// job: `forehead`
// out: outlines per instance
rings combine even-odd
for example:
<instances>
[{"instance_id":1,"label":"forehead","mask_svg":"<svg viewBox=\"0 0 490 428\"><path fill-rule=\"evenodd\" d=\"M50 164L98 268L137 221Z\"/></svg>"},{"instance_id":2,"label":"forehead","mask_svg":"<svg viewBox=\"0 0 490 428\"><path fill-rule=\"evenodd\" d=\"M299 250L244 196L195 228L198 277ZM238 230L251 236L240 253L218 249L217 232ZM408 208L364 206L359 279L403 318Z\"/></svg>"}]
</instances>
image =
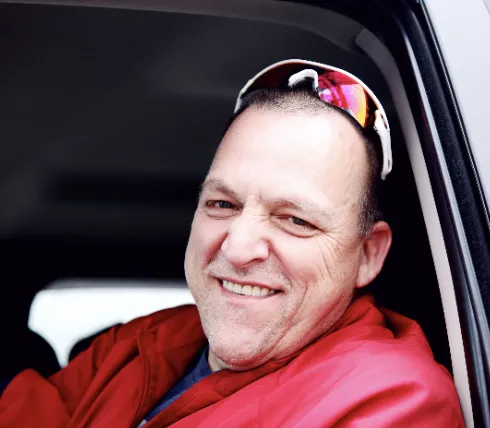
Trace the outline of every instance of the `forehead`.
<instances>
[{"instance_id":1,"label":"forehead","mask_svg":"<svg viewBox=\"0 0 490 428\"><path fill-rule=\"evenodd\" d=\"M339 204L342 198L353 194L358 197L357 190L362 186L366 169L366 158L364 144L354 127L347 120L335 113L324 112L313 115L287 113L251 108L241 114L231 126L221 142L211 167L209 176L224 180L231 185L255 192L260 192L265 197L281 197L283 193L289 193L293 196L322 197L328 196Z\"/></svg>"}]
</instances>

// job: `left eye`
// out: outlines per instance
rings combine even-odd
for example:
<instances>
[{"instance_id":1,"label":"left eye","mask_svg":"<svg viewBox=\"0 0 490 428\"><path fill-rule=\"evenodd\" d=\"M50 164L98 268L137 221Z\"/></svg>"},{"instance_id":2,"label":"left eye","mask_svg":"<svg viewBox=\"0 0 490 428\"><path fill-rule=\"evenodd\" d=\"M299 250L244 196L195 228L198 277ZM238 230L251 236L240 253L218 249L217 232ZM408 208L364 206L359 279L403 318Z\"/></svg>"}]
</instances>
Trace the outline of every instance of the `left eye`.
<instances>
[{"instance_id":1,"label":"left eye","mask_svg":"<svg viewBox=\"0 0 490 428\"><path fill-rule=\"evenodd\" d=\"M289 217L289 221L293 223L294 225L310 229L315 229L316 227L309 223L304 220L294 216L290 216L292 217Z\"/></svg>"},{"instance_id":2,"label":"left eye","mask_svg":"<svg viewBox=\"0 0 490 428\"><path fill-rule=\"evenodd\" d=\"M234 208L233 204L232 204L229 202L222 200L211 200L206 202L206 206L211 208L226 209L230 209Z\"/></svg>"}]
</instances>

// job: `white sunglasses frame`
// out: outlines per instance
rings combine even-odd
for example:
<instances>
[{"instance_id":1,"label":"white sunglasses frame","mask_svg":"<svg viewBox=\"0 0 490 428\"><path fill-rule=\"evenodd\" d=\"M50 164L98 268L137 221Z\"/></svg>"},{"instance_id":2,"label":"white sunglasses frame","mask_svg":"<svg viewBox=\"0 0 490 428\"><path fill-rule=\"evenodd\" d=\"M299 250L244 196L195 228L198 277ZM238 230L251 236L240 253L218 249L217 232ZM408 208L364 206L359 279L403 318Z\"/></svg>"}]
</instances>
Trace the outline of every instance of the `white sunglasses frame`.
<instances>
[{"instance_id":1,"label":"white sunglasses frame","mask_svg":"<svg viewBox=\"0 0 490 428\"><path fill-rule=\"evenodd\" d=\"M333 71L342 73L359 83L375 104L377 109L374 113L375 119L373 124L373 128L379 136L381 144L383 161L381 171L381 179L385 180L387 176L392 170L393 164L390 129L386 113L378 99L365 83L355 76L348 72L339 68L315 62L298 59L292 59L281 61L271 65L261 71L248 81L239 93L236 102L234 112L235 113L241 108L243 97L256 81L259 78L270 71L284 65L293 64L298 64L325 69L325 71ZM307 68L289 77L288 86L291 87L304 79L309 78L313 80L313 89L318 93L318 74L315 70ZM345 110L350 114L349 110Z\"/></svg>"}]
</instances>

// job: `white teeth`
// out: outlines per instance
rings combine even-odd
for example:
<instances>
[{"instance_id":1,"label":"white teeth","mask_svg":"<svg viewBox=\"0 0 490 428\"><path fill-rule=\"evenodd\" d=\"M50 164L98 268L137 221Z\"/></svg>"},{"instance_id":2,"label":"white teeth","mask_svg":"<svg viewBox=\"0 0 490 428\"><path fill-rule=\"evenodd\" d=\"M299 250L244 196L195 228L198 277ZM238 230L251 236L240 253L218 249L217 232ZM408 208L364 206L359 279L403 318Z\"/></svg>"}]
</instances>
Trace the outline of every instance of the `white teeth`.
<instances>
[{"instance_id":1,"label":"white teeth","mask_svg":"<svg viewBox=\"0 0 490 428\"><path fill-rule=\"evenodd\" d=\"M233 283L226 281L222 281L223 285L224 288L230 291L233 291Z\"/></svg>"},{"instance_id":2,"label":"white teeth","mask_svg":"<svg viewBox=\"0 0 490 428\"><path fill-rule=\"evenodd\" d=\"M242 294L249 296L252 296L252 286L248 285L244 285L242 288Z\"/></svg>"},{"instance_id":3,"label":"white teeth","mask_svg":"<svg viewBox=\"0 0 490 428\"><path fill-rule=\"evenodd\" d=\"M258 287L260 286L243 285L223 280L222 283L225 289L236 294L250 296L256 296L254 297L271 295L276 293L277 291L266 288Z\"/></svg>"}]
</instances>

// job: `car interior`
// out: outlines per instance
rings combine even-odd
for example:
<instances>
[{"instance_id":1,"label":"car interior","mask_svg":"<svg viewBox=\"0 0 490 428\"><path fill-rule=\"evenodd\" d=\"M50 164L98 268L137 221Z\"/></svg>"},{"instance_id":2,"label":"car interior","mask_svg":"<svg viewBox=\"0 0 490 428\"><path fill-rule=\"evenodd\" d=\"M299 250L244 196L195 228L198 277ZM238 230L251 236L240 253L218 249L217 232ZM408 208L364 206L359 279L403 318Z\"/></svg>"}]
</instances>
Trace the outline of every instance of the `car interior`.
<instances>
[{"instance_id":1,"label":"car interior","mask_svg":"<svg viewBox=\"0 0 490 428\"><path fill-rule=\"evenodd\" d=\"M32 367L47 376L61 367L48 342L28 327L30 308L35 295L55 281L67 278L86 278L146 280L171 280L184 283L183 258L198 191L240 90L247 80L267 65L288 58L310 59L345 69L361 78L382 101L391 122L394 168L381 190L383 212L393 231L393 245L384 268L370 288L380 304L420 322L437 360L455 376L467 369L454 362L455 349L448 338L448 311L441 298L441 274L437 273L433 255L436 248L428 235L427 215L420 189L431 186L411 156L404 113L395 102L395 90L386 71L361 45L369 35L360 23L338 13L285 2L273 2L261 8L255 1L232 8L221 2L207 8L197 2L163 2L158 6L124 8L0 3L0 163L0 251L3 261L1 326L8 326L4 335L1 378L6 380L25 368ZM74 346L71 358L90 344L92 336ZM465 397L467 385L458 383L458 392Z\"/></svg>"}]
</instances>

